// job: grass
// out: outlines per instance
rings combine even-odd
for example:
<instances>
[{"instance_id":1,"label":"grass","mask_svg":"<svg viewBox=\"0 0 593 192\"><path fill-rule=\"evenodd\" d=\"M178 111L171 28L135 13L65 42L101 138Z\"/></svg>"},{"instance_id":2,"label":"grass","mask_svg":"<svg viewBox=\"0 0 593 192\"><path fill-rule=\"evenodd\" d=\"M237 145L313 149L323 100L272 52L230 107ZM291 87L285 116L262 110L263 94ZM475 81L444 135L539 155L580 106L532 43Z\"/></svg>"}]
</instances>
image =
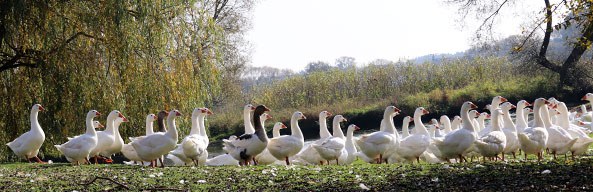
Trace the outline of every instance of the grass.
<instances>
[{"instance_id":1,"label":"grass","mask_svg":"<svg viewBox=\"0 0 593 192\"><path fill-rule=\"evenodd\" d=\"M334 191L361 191L365 186L373 191L402 190L434 190L475 191L482 190L489 191L512 190L544 190L548 191L569 190L593 190L593 165L593 158L586 156L573 161L561 159L555 161L533 162L477 162L461 164L428 164L422 163L418 165L402 164L376 165L359 162L349 166L263 166L241 167L230 166L222 167L184 167L150 168L122 165L95 165L75 166L59 163L41 165L20 163L4 164L0 167L0 191L119 191L127 188L135 191L160 189L202 191ZM107 177L122 185L103 179L99 179L84 186L95 177Z\"/></svg>"}]
</instances>

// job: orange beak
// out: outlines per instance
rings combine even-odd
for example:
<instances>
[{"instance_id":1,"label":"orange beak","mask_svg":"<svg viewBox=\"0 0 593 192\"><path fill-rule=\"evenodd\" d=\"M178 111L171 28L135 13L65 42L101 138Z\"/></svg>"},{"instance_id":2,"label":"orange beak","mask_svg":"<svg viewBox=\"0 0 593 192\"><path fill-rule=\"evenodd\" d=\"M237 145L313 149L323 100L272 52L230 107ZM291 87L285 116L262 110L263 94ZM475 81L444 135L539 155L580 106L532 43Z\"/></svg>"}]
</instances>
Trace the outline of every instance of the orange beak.
<instances>
[{"instance_id":1,"label":"orange beak","mask_svg":"<svg viewBox=\"0 0 593 192\"><path fill-rule=\"evenodd\" d=\"M301 114L301 119L306 119L306 116L302 115Z\"/></svg>"},{"instance_id":2,"label":"orange beak","mask_svg":"<svg viewBox=\"0 0 593 192\"><path fill-rule=\"evenodd\" d=\"M267 112L272 111L270 109L264 106L265 107L264 111L269 111Z\"/></svg>"},{"instance_id":3,"label":"orange beak","mask_svg":"<svg viewBox=\"0 0 593 192\"><path fill-rule=\"evenodd\" d=\"M274 117L270 116L272 115L266 114L266 118L268 119L272 119Z\"/></svg>"},{"instance_id":4,"label":"orange beak","mask_svg":"<svg viewBox=\"0 0 593 192\"><path fill-rule=\"evenodd\" d=\"M43 106L39 105L39 110L41 111L45 111L45 108Z\"/></svg>"},{"instance_id":5,"label":"orange beak","mask_svg":"<svg viewBox=\"0 0 593 192\"><path fill-rule=\"evenodd\" d=\"M103 126L101 123L99 123L97 128L104 128L104 124Z\"/></svg>"},{"instance_id":6,"label":"orange beak","mask_svg":"<svg viewBox=\"0 0 593 192\"><path fill-rule=\"evenodd\" d=\"M532 104L528 102L525 102L525 106L532 106Z\"/></svg>"},{"instance_id":7,"label":"orange beak","mask_svg":"<svg viewBox=\"0 0 593 192\"><path fill-rule=\"evenodd\" d=\"M327 112L327 116L332 116L333 114L331 112Z\"/></svg>"},{"instance_id":8,"label":"orange beak","mask_svg":"<svg viewBox=\"0 0 593 192\"><path fill-rule=\"evenodd\" d=\"M101 114L102 113L96 112L96 116L100 116Z\"/></svg>"},{"instance_id":9,"label":"orange beak","mask_svg":"<svg viewBox=\"0 0 593 192\"><path fill-rule=\"evenodd\" d=\"M355 129L353 130L360 130L360 127L359 127L355 125L354 127Z\"/></svg>"},{"instance_id":10,"label":"orange beak","mask_svg":"<svg viewBox=\"0 0 593 192\"><path fill-rule=\"evenodd\" d=\"M122 113L118 113L118 117L123 118L125 118Z\"/></svg>"},{"instance_id":11,"label":"orange beak","mask_svg":"<svg viewBox=\"0 0 593 192\"><path fill-rule=\"evenodd\" d=\"M475 104L471 103L470 104L470 108L473 109L477 109L478 108Z\"/></svg>"},{"instance_id":12,"label":"orange beak","mask_svg":"<svg viewBox=\"0 0 593 192\"><path fill-rule=\"evenodd\" d=\"M155 115L153 116L156 121L158 117Z\"/></svg>"},{"instance_id":13,"label":"orange beak","mask_svg":"<svg viewBox=\"0 0 593 192\"><path fill-rule=\"evenodd\" d=\"M251 106L251 110L255 110L256 107L255 106Z\"/></svg>"},{"instance_id":14,"label":"orange beak","mask_svg":"<svg viewBox=\"0 0 593 192\"><path fill-rule=\"evenodd\" d=\"M394 112L398 113L402 111L396 107L393 108L395 108L394 111Z\"/></svg>"},{"instance_id":15,"label":"orange beak","mask_svg":"<svg viewBox=\"0 0 593 192\"><path fill-rule=\"evenodd\" d=\"M430 112L425 109L423 109L423 113L424 115L429 114L429 113Z\"/></svg>"},{"instance_id":16,"label":"orange beak","mask_svg":"<svg viewBox=\"0 0 593 192\"><path fill-rule=\"evenodd\" d=\"M415 119L412 117L410 117L410 121L413 121Z\"/></svg>"},{"instance_id":17,"label":"orange beak","mask_svg":"<svg viewBox=\"0 0 593 192\"><path fill-rule=\"evenodd\" d=\"M511 105L511 109L516 109L516 106L515 105Z\"/></svg>"},{"instance_id":18,"label":"orange beak","mask_svg":"<svg viewBox=\"0 0 593 192\"><path fill-rule=\"evenodd\" d=\"M282 129L287 128L287 126L283 124L281 126Z\"/></svg>"},{"instance_id":19,"label":"orange beak","mask_svg":"<svg viewBox=\"0 0 593 192\"><path fill-rule=\"evenodd\" d=\"M129 120L128 119L124 117L123 120L123 122L129 122Z\"/></svg>"},{"instance_id":20,"label":"orange beak","mask_svg":"<svg viewBox=\"0 0 593 192\"><path fill-rule=\"evenodd\" d=\"M506 98L502 97L501 98L501 102L507 102L508 100Z\"/></svg>"},{"instance_id":21,"label":"orange beak","mask_svg":"<svg viewBox=\"0 0 593 192\"><path fill-rule=\"evenodd\" d=\"M176 114L176 116L182 116L182 113L181 113L177 111Z\"/></svg>"},{"instance_id":22,"label":"orange beak","mask_svg":"<svg viewBox=\"0 0 593 192\"><path fill-rule=\"evenodd\" d=\"M549 101L544 99L545 103L546 104L550 104L550 102Z\"/></svg>"},{"instance_id":23,"label":"orange beak","mask_svg":"<svg viewBox=\"0 0 593 192\"><path fill-rule=\"evenodd\" d=\"M580 99L584 101L585 100L587 100L587 95L584 96Z\"/></svg>"}]
</instances>

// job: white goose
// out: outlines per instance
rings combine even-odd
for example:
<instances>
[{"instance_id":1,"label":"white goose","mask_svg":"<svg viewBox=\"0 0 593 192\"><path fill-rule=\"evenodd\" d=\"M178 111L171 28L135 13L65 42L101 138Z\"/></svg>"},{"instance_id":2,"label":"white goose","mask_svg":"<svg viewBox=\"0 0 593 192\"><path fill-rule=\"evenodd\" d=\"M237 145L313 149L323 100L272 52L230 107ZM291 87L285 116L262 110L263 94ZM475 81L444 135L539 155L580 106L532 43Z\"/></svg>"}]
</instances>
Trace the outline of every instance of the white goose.
<instances>
[{"instance_id":1,"label":"white goose","mask_svg":"<svg viewBox=\"0 0 593 192\"><path fill-rule=\"evenodd\" d=\"M360 148L362 153L367 157L371 159L375 159L378 163L382 163L384 157L383 156L390 148L394 147L398 140L397 135L395 135L396 131L393 125L393 115L394 115L400 112L400 110L393 106L389 106L384 110L383 120L382 120L385 125L385 130L372 133L361 136L359 140L356 141L356 143Z\"/></svg>"},{"instance_id":2,"label":"white goose","mask_svg":"<svg viewBox=\"0 0 593 192\"><path fill-rule=\"evenodd\" d=\"M538 158L539 161L543 158L542 151L547 145L548 137L548 133L545 127L542 119L542 115L540 112L541 108L546 105L547 101L542 98L537 98L534 103L534 126L525 128L523 132L518 134L518 138L521 145L520 149L524 152L525 160L527 160L527 154L535 154Z\"/></svg>"},{"instance_id":3,"label":"white goose","mask_svg":"<svg viewBox=\"0 0 593 192\"><path fill-rule=\"evenodd\" d=\"M448 133L452 132L452 128L451 121L447 115L442 115L440 118L440 122L443 126L444 127L443 130L444 134L448 134Z\"/></svg>"},{"instance_id":4,"label":"white goose","mask_svg":"<svg viewBox=\"0 0 593 192\"><path fill-rule=\"evenodd\" d=\"M502 155L502 159L504 162L505 158L505 154L512 154L514 159L516 159L516 151L519 149L520 145L518 139L516 126L511 117L510 113L510 109L517 108L517 107L509 102L506 102L501 105L500 109L502 110L502 116L503 126L502 130L505 135L506 140L506 144L503 151Z\"/></svg>"},{"instance_id":5,"label":"white goose","mask_svg":"<svg viewBox=\"0 0 593 192\"><path fill-rule=\"evenodd\" d=\"M103 128L104 128L104 125L102 124L98 121L93 121L94 126L96 129Z\"/></svg>"},{"instance_id":6,"label":"white goose","mask_svg":"<svg viewBox=\"0 0 593 192\"><path fill-rule=\"evenodd\" d=\"M517 133L522 133L523 131L527 126L527 122L525 118L526 117L525 114L526 113L525 109L530 110L532 109L527 108L525 107L531 106L531 104L524 100L520 100L517 104L516 113L516 127Z\"/></svg>"},{"instance_id":7,"label":"white goose","mask_svg":"<svg viewBox=\"0 0 593 192\"><path fill-rule=\"evenodd\" d=\"M168 113L167 120L168 128L166 132L160 132L149 135L142 139L134 141L131 144L134 148L142 161L152 161L157 159L161 161L161 167L164 167L161 157L167 153L175 148L178 141L178 133L177 128L175 122L175 118L182 115L179 111L173 110ZM154 162L153 167L157 165Z\"/></svg>"},{"instance_id":8,"label":"white goose","mask_svg":"<svg viewBox=\"0 0 593 192\"><path fill-rule=\"evenodd\" d=\"M540 110L540 112L542 117L543 123L548 133L548 139L546 147L549 149L552 154L555 160L557 154L565 154L569 152L572 146L576 143L577 139L572 137L566 130L558 126L551 123L548 107L547 105L543 105Z\"/></svg>"},{"instance_id":9,"label":"white goose","mask_svg":"<svg viewBox=\"0 0 593 192\"><path fill-rule=\"evenodd\" d=\"M106 125L106 129L103 131L96 131L98 141L96 147L90 152L90 156L94 157L94 161L96 165L98 162L98 157L100 152L105 150L109 148L115 141L115 136L114 121L115 121L117 117L124 118L126 118L117 110L112 110L107 117Z\"/></svg>"},{"instance_id":10,"label":"white goose","mask_svg":"<svg viewBox=\"0 0 593 192\"><path fill-rule=\"evenodd\" d=\"M209 144L209 141L205 127L204 121L207 115L213 115L212 111L207 108L198 108L194 110L194 113L198 113L198 117L195 123L198 124L198 130L194 130L194 126L193 125L189 136L188 134L181 143L184 155L188 158L193 161L194 165L200 165L200 161L203 165L204 164L208 156L207 148ZM194 124L192 121L192 125Z\"/></svg>"},{"instance_id":11,"label":"white goose","mask_svg":"<svg viewBox=\"0 0 593 192\"><path fill-rule=\"evenodd\" d=\"M585 107L583 111L583 113L580 118L581 121L586 122L592 122L593 120L593 113L591 112L587 112ZM589 101L590 105L593 106L593 93L588 93L582 97L581 100L585 101Z\"/></svg>"},{"instance_id":12,"label":"white goose","mask_svg":"<svg viewBox=\"0 0 593 192\"><path fill-rule=\"evenodd\" d=\"M360 129L359 127L353 124L350 124L347 129L347 133L345 147L347 154L342 153L342 156L340 156L339 160L342 164L343 165L348 165L353 163L356 159L356 155L357 151L353 138L353 132Z\"/></svg>"},{"instance_id":13,"label":"white goose","mask_svg":"<svg viewBox=\"0 0 593 192\"><path fill-rule=\"evenodd\" d=\"M411 117L409 116L405 116L407 117L404 117L402 125L402 133L401 138L404 138L410 136L409 126L410 122L414 121L415 120Z\"/></svg>"},{"instance_id":14,"label":"white goose","mask_svg":"<svg viewBox=\"0 0 593 192\"><path fill-rule=\"evenodd\" d=\"M76 163L76 165L80 165L80 162L86 162L90 163L88 159L89 158L89 154L96 146L98 141L96 132L94 126L93 122L93 118L102 115L95 110L92 110L87 113L86 118L86 132L82 135L66 142L66 143L59 145L54 145L67 159L70 163Z\"/></svg>"},{"instance_id":15,"label":"white goose","mask_svg":"<svg viewBox=\"0 0 593 192\"><path fill-rule=\"evenodd\" d=\"M308 145L307 147L296 155L298 160L302 163L307 164L312 164L314 165L319 164L323 164L323 160L324 160L319 154L313 147L312 145ZM319 132L320 138L312 143L313 144L319 144L323 143L326 139L332 136L329 131L327 127L327 117L331 116L332 114L331 113L326 111L322 111L319 115L319 127L320 131Z\"/></svg>"},{"instance_id":16,"label":"white goose","mask_svg":"<svg viewBox=\"0 0 593 192\"><path fill-rule=\"evenodd\" d=\"M411 135L402 139L397 146L397 150L396 150L400 157L408 161L413 162L414 158L419 164L420 159L419 158L426 150L430 144L431 137L428 131L422 122L421 116L430 113L422 107L418 107L415 111L413 116L416 131ZM437 126L437 124L434 125Z\"/></svg>"},{"instance_id":17,"label":"white goose","mask_svg":"<svg viewBox=\"0 0 593 192\"><path fill-rule=\"evenodd\" d=\"M560 113L558 120L560 126L568 132L573 138L577 138L577 142L572 146L570 150L572 154L572 159L576 155L582 155L587 151L590 144L593 143L593 139L586 134L581 128L575 125L570 124L569 119L569 112L564 102L559 102L557 108Z\"/></svg>"},{"instance_id":18,"label":"white goose","mask_svg":"<svg viewBox=\"0 0 593 192\"><path fill-rule=\"evenodd\" d=\"M276 138L273 138L268 142L267 147L269 151L276 159L281 160L286 160L286 165L290 165L290 157L295 155L303 148L304 144L304 138L300 128L298 124L298 120L307 118L300 112L298 111L292 114L291 121L291 135L283 135Z\"/></svg>"},{"instance_id":19,"label":"white goose","mask_svg":"<svg viewBox=\"0 0 593 192\"><path fill-rule=\"evenodd\" d=\"M484 157L497 157L499 153L502 153L506 145L506 137L499 124L499 119L501 119L501 116L505 114L503 112L500 108L498 109L492 110L492 131L487 134L474 142L476 148L480 154Z\"/></svg>"},{"instance_id":20,"label":"white goose","mask_svg":"<svg viewBox=\"0 0 593 192\"><path fill-rule=\"evenodd\" d=\"M178 166L187 165L191 164L198 165L194 159L188 157L184 151L183 142L185 144L189 154L190 152L192 156L207 156L207 152L205 149L204 144L207 148L209 141L207 137L206 138L202 137L201 133L201 129L203 124L200 124L204 119L208 112L202 108L196 108L192 111L191 120L191 125L190 134L183 139L176 147L175 150L172 151L166 156L165 161L168 166ZM189 138L195 140L190 143L186 142ZM204 130L205 133L205 127ZM199 164L199 158L198 161Z\"/></svg>"},{"instance_id":21,"label":"white goose","mask_svg":"<svg viewBox=\"0 0 593 192\"><path fill-rule=\"evenodd\" d=\"M258 154L255 158L257 163L263 165L268 165L274 163L279 160L277 160L274 156L273 157L270 153L266 148L262 153ZM283 123L279 122L275 123L272 129L273 137L271 138L275 138L280 136L280 129L284 129L287 128Z\"/></svg>"},{"instance_id":22,"label":"white goose","mask_svg":"<svg viewBox=\"0 0 593 192\"><path fill-rule=\"evenodd\" d=\"M45 138L45 135L38 121L38 112L46 110L39 104L36 104L31 107L30 116L31 129L17 138L10 142L6 144L18 157L24 157L28 162L31 158L40 163L44 162L37 156L40 148L44 142Z\"/></svg>"},{"instance_id":23,"label":"white goose","mask_svg":"<svg viewBox=\"0 0 593 192\"><path fill-rule=\"evenodd\" d=\"M105 157L109 158L104 161L111 164L113 161L111 157L116 153L118 153L122 150L124 143L123 139L120 134L119 130L119 126L124 122L129 122L127 118L123 118L119 117L114 121L114 125L113 128L115 132L114 139L115 139L112 145L104 150L100 152L100 155L104 157Z\"/></svg>"},{"instance_id":24,"label":"white goose","mask_svg":"<svg viewBox=\"0 0 593 192\"><path fill-rule=\"evenodd\" d=\"M477 106L471 102L467 101L462 106L460 112L461 117L463 121L463 128L454 131L446 135L442 140L437 138L433 139L434 142L440 152L440 158L447 161L452 158L460 158L460 161L464 160L466 161L463 155L472 145L476 139L474 132L474 128L469 117L469 110L477 108Z\"/></svg>"},{"instance_id":25,"label":"white goose","mask_svg":"<svg viewBox=\"0 0 593 192\"><path fill-rule=\"evenodd\" d=\"M128 159L135 162L142 161L140 158L132 145L128 143L129 144L124 144L121 151L124 156ZM153 134L153 124L156 119L157 121L157 116L153 114L148 114L145 121L146 123L146 129L145 136L147 136Z\"/></svg>"},{"instance_id":26,"label":"white goose","mask_svg":"<svg viewBox=\"0 0 593 192\"><path fill-rule=\"evenodd\" d=\"M499 108L501 103L509 101L507 99L501 96L494 96L492 100L490 105L487 105L486 107L492 114L492 111ZM489 125L480 131L478 135L483 136L490 132L492 127L491 123L490 125ZM502 121L500 121L500 127L503 127Z\"/></svg>"},{"instance_id":27,"label":"white goose","mask_svg":"<svg viewBox=\"0 0 593 192\"><path fill-rule=\"evenodd\" d=\"M462 118L461 117L456 115L451 122L451 125L452 131L458 130L461 126L462 122Z\"/></svg>"},{"instance_id":28,"label":"white goose","mask_svg":"<svg viewBox=\"0 0 593 192\"><path fill-rule=\"evenodd\" d=\"M253 160L254 157L262 152L266 147L268 143L268 138L265 132L264 128L261 124L260 117L265 111L270 111L265 105L260 105L255 108L254 113L254 123L255 133L251 134L244 134L240 136L233 139L223 140L224 144L223 149L242 165L249 165L249 162Z\"/></svg>"},{"instance_id":29,"label":"white goose","mask_svg":"<svg viewBox=\"0 0 593 192\"><path fill-rule=\"evenodd\" d=\"M486 119L490 119L491 118L490 114L486 112L482 112L478 117L479 118L476 118L478 122L478 126L476 130L476 132L478 132L484 129L485 127L485 121Z\"/></svg>"},{"instance_id":30,"label":"white goose","mask_svg":"<svg viewBox=\"0 0 593 192\"><path fill-rule=\"evenodd\" d=\"M346 138L343 133L341 129L340 122L348 121L341 115L334 116L332 125L333 129L333 136L326 139L320 144L311 144L313 147L323 159L327 161L329 166L331 160L336 160L336 165L339 165L339 157L344 153L348 153L345 149L346 142L345 140Z\"/></svg>"}]
</instances>

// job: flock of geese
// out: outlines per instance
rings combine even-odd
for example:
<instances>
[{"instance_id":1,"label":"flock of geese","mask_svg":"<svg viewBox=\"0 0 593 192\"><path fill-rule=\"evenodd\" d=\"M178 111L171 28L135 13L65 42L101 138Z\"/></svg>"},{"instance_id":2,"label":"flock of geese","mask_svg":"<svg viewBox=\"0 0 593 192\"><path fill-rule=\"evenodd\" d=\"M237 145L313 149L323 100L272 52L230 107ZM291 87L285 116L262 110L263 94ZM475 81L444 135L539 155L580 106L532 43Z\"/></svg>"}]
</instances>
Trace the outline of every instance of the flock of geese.
<instances>
[{"instance_id":1,"label":"flock of geese","mask_svg":"<svg viewBox=\"0 0 593 192\"><path fill-rule=\"evenodd\" d=\"M228 138L223 140L225 154L208 159L207 147L210 143L203 120L214 113L207 108L195 108L191 116L191 131L180 143L175 118L183 115L178 110L164 111L146 116L146 132L144 136L130 137L130 143L125 143L119 132L120 124L128 121L120 111L114 110L108 114L105 129L101 131L94 130L104 126L94 119L102 114L93 109L86 114L86 130L84 134L68 138L68 142L55 146L72 164L91 163L91 156L96 164L99 158L109 164L113 155L120 152L131 161L124 163L155 166L176 165L208 165L213 166L230 165L271 164L295 164L306 165L329 164L349 165L358 158L370 163L383 163L420 162L420 160L431 163L448 162L462 162L481 157L492 160L505 160L505 154L512 155L515 159L517 152L522 152L527 160L527 154L535 154L539 162L544 152L552 154L554 159L559 155L571 153L572 157L585 154L593 140L588 134L593 130L591 122L593 118L592 113L586 111L586 107L582 104L580 113L569 111L565 103L552 98L548 99L538 98L532 104L522 99L515 106L501 96L496 96L487 107L490 113L476 111L477 106L469 101L463 103L459 115L451 119L445 115L441 116L439 121L433 118L426 127L420 118L429 112L421 106L414 111L413 117L407 116L403 119L402 131L398 132L392 118L402 112L394 106L386 106L379 131L354 137L353 133L360 128L353 124L349 125L345 135L340 124L348 120L341 115L333 115L332 133L329 132L326 120L333 114L324 110L319 114L320 138L306 145L298 121L306 118L302 113L297 111L292 115L290 123L291 135L280 135L279 130L288 127L280 122L273 124L273 138L268 138L264 127L265 121L273 118L265 112L271 111L264 105L254 106L249 104L244 107L243 113L245 134ZM31 130L7 144L16 155L30 161L44 163L37 155L45 139L45 135L37 119L38 112L45 109L39 104L35 104L30 111ZM593 93L588 93L581 99L593 103ZM159 131L153 132L153 124L158 121ZM510 111L516 108L514 121ZM412 122L416 125L411 131L408 125ZM529 120L529 114L533 114L533 120ZM491 119L487 125L486 119Z\"/></svg>"}]
</instances>

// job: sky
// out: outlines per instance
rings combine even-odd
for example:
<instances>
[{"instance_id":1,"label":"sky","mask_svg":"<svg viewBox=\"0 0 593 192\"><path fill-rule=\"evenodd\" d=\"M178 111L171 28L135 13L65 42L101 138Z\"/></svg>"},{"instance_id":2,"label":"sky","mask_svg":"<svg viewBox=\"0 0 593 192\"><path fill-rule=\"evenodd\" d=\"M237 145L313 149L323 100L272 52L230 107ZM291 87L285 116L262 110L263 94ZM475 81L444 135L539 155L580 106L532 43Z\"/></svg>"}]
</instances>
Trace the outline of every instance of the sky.
<instances>
[{"instance_id":1,"label":"sky","mask_svg":"<svg viewBox=\"0 0 593 192\"><path fill-rule=\"evenodd\" d=\"M395 61L402 59L411 59L423 55L441 53L454 53L466 50L471 46L473 35L480 21L476 19L466 19L462 21L457 11L457 7L445 4L442 0L427 0L407 1L385 0L260 0L256 5L252 14L252 28L248 32L246 37L251 45L251 66L269 66L297 71L301 71L309 62L322 61L333 64L336 58L343 56L355 57L358 66L377 59L385 59ZM541 1L528 1L532 4L516 4L503 11L497 23L497 36L501 37L521 33L521 25L533 17L533 7L541 7Z\"/></svg>"}]
</instances>

